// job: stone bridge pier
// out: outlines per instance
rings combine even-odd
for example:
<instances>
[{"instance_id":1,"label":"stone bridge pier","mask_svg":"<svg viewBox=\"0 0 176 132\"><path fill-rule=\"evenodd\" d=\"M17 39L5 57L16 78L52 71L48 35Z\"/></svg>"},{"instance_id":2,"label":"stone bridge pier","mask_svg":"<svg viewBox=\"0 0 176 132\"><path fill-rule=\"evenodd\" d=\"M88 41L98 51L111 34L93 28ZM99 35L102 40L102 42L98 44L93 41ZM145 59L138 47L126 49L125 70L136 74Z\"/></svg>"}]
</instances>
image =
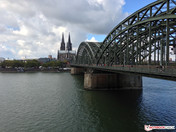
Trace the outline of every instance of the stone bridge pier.
<instances>
[{"instance_id":1,"label":"stone bridge pier","mask_svg":"<svg viewBox=\"0 0 176 132\"><path fill-rule=\"evenodd\" d=\"M123 89L121 90L130 89L142 89L142 77L141 75L118 73L113 73L101 71L94 70L92 69L77 68L73 68L72 67L71 72L72 75L84 73L84 88L87 90L118 90Z\"/></svg>"}]
</instances>

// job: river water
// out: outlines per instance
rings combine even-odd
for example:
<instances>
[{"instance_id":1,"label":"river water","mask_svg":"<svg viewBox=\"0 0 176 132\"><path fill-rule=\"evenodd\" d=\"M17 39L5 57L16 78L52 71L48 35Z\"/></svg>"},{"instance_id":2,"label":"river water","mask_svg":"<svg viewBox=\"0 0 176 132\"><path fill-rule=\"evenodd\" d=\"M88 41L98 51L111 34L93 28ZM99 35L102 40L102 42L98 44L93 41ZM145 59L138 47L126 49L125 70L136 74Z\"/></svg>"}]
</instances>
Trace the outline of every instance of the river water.
<instances>
[{"instance_id":1,"label":"river water","mask_svg":"<svg viewBox=\"0 0 176 132\"><path fill-rule=\"evenodd\" d=\"M83 76L74 75L73 77L70 73L0 73L0 132L136 132L144 131L144 125L163 125L176 126L176 82L143 77L143 91L131 91L127 90L121 91L87 91L83 89Z\"/></svg>"}]
</instances>

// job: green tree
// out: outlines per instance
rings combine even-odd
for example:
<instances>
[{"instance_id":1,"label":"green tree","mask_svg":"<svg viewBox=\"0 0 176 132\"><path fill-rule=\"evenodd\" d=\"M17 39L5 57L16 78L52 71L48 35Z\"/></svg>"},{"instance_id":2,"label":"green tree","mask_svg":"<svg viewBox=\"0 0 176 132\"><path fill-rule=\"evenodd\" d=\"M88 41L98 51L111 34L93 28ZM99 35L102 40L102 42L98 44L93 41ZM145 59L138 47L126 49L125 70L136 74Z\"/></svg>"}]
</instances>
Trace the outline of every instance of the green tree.
<instances>
[{"instance_id":1,"label":"green tree","mask_svg":"<svg viewBox=\"0 0 176 132\"><path fill-rule=\"evenodd\" d=\"M54 68L59 67L65 67L66 63L67 62L57 61L52 61L48 62L41 65L46 68L50 67Z\"/></svg>"},{"instance_id":2,"label":"green tree","mask_svg":"<svg viewBox=\"0 0 176 132\"><path fill-rule=\"evenodd\" d=\"M25 63L23 61L15 60L13 61L12 62L12 66L13 68L18 67L24 67Z\"/></svg>"},{"instance_id":3,"label":"green tree","mask_svg":"<svg viewBox=\"0 0 176 132\"><path fill-rule=\"evenodd\" d=\"M1 63L2 68L6 68L7 67L12 68L13 66L13 61L11 60L6 60Z\"/></svg>"},{"instance_id":4,"label":"green tree","mask_svg":"<svg viewBox=\"0 0 176 132\"><path fill-rule=\"evenodd\" d=\"M28 68L33 68L31 67L36 68L37 68L41 65L40 64L37 60L28 60L27 62L26 60L25 67Z\"/></svg>"}]
</instances>

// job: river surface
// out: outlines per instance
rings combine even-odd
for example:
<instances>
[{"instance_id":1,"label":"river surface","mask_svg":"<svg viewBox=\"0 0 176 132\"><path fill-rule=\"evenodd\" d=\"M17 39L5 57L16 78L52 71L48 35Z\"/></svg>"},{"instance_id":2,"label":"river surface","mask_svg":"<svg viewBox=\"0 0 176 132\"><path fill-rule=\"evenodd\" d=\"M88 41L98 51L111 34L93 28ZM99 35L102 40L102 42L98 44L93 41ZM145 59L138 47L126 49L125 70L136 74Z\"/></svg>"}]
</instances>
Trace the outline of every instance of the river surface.
<instances>
[{"instance_id":1,"label":"river surface","mask_svg":"<svg viewBox=\"0 0 176 132\"><path fill-rule=\"evenodd\" d=\"M176 126L176 82L143 77L143 91L131 91L127 90L117 91L87 91L83 89L83 76L74 75L73 77L70 73L0 73L0 132L139 132L144 131L144 125L163 125Z\"/></svg>"}]
</instances>

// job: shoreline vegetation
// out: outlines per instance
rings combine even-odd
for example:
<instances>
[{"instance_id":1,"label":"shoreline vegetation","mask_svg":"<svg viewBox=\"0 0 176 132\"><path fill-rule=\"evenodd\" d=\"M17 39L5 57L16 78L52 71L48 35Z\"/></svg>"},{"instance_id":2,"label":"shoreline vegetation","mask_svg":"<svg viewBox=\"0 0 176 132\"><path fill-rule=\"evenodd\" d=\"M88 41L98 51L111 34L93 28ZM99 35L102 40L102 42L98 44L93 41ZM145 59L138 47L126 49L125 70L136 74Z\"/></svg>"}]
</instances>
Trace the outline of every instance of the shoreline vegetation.
<instances>
[{"instance_id":1,"label":"shoreline vegetation","mask_svg":"<svg viewBox=\"0 0 176 132\"><path fill-rule=\"evenodd\" d=\"M61 72L70 71L69 63L66 61L51 61L43 63L42 63L37 60L29 60L25 61L13 60L6 60L0 63L0 72L3 73L19 73L24 72L22 73L27 72Z\"/></svg>"},{"instance_id":2,"label":"shoreline vegetation","mask_svg":"<svg viewBox=\"0 0 176 132\"><path fill-rule=\"evenodd\" d=\"M28 69L23 69L9 68L0 68L0 72L3 73L26 73L41 72L46 72L53 73L62 72L66 72L70 71L70 68L61 68L57 69L57 68L43 69L32 69L34 68Z\"/></svg>"}]
</instances>

